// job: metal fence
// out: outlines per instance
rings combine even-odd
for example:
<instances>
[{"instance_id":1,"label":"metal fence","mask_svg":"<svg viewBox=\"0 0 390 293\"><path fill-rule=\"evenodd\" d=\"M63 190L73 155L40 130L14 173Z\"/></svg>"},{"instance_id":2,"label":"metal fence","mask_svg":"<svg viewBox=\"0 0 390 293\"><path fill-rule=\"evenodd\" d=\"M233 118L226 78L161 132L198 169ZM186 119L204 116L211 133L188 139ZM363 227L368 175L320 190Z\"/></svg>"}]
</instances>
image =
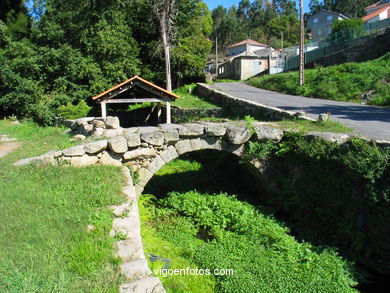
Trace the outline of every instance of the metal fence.
<instances>
[{"instance_id":1,"label":"metal fence","mask_svg":"<svg viewBox=\"0 0 390 293\"><path fill-rule=\"evenodd\" d=\"M350 46L354 40L369 36L390 26L390 18L372 23L366 23L360 26L347 30L342 31L329 35L327 39L319 42L312 42L305 44L305 64L307 64L340 51ZM283 52L286 56L286 60L284 70L286 71L300 67L299 66L299 46L285 48Z\"/></svg>"}]
</instances>

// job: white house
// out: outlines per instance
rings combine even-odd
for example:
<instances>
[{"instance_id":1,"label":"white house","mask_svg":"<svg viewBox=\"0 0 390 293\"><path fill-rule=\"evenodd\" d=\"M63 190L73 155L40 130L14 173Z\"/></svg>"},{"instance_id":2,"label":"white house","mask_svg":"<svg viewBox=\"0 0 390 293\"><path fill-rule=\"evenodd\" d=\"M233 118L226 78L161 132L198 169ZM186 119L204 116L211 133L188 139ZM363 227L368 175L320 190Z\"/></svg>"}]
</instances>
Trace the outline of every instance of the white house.
<instances>
[{"instance_id":1,"label":"white house","mask_svg":"<svg viewBox=\"0 0 390 293\"><path fill-rule=\"evenodd\" d=\"M365 8L367 15L367 16L389 5L390 5L390 0L382 0L380 1L375 3Z\"/></svg>"},{"instance_id":2,"label":"white house","mask_svg":"<svg viewBox=\"0 0 390 293\"><path fill-rule=\"evenodd\" d=\"M233 44L228 47L228 56L236 56L245 52L248 53L246 54L252 53L258 50L264 49L269 47L268 45L260 43L254 40L248 39L247 39L240 42L236 43Z\"/></svg>"},{"instance_id":3,"label":"white house","mask_svg":"<svg viewBox=\"0 0 390 293\"><path fill-rule=\"evenodd\" d=\"M365 23L372 23L383 20L389 18L390 18L390 0L384 0L382 1L375 4L377 4L386 1L388 2L375 6L379 9L367 9L372 6L366 7L366 11L370 11L371 13L366 16L362 18Z\"/></svg>"}]
</instances>

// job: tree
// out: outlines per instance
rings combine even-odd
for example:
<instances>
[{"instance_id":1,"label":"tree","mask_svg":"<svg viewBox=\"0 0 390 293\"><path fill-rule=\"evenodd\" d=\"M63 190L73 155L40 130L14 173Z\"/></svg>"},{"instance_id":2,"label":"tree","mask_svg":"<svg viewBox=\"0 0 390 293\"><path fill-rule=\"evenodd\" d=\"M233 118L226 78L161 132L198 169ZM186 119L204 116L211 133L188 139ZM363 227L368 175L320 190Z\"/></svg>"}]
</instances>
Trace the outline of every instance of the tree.
<instances>
[{"instance_id":1,"label":"tree","mask_svg":"<svg viewBox=\"0 0 390 293\"><path fill-rule=\"evenodd\" d=\"M165 58L165 64L166 84L166 88L168 91L172 91L171 66L171 60L170 62L171 56L171 47L172 27L177 10L175 6L175 0L161 0L156 2L154 7L156 15L158 16L160 23L161 37L163 42Z\"/></svg>"}]
</instances>

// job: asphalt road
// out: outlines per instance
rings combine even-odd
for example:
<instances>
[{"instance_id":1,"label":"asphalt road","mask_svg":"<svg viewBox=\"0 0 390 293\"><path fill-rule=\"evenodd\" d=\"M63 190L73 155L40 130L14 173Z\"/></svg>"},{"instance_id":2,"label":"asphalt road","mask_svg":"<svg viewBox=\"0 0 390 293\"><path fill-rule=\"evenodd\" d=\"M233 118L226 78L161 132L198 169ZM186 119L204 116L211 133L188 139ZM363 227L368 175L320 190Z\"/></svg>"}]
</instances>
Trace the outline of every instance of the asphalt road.
<instances>
[{"instance_id":1,"label":"asphalt road","mask_svg":"<svg viewBox=\"0 0 390 293\"><path fill-rule=\"evenodd\" d=\"M242 99L256 102L290 111L301 111L306 113L306 116L317 119L319 114L324 113L330 113L332 120L338 121L345 125L354 129L355 133L369 138L381 140L390 140L390 108L385 108L369 106L352 103L318 99L282 94L257 88L241 83L216 83L213 87L218 90L225 92Z\"/></svg>"}]
</instances>

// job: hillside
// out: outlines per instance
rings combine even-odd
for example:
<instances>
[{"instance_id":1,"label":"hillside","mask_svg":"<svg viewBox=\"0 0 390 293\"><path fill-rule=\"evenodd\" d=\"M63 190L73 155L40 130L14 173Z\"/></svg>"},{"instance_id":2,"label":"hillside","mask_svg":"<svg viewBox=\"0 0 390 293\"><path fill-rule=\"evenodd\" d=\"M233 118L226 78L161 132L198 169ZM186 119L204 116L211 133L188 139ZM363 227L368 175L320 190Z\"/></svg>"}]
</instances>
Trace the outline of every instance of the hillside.
<instances>
[{"instance_id":1,"label":"hillside","mask_svg":"<svg viewBox=\"0 0 390 293\"><path fill-rule=\"evenodd\" d=\"M382 106L390 106L390 53L387 54L377 59L362 63L347 63L340 65L325 67L320 66L305 71L305 85L301 87L298 86L298 72L290 72L253 78L246 82L251 86L289 94L298 95L322 99L329 99L333 100L354 102Z\"/></svg>"}]
</instances>

